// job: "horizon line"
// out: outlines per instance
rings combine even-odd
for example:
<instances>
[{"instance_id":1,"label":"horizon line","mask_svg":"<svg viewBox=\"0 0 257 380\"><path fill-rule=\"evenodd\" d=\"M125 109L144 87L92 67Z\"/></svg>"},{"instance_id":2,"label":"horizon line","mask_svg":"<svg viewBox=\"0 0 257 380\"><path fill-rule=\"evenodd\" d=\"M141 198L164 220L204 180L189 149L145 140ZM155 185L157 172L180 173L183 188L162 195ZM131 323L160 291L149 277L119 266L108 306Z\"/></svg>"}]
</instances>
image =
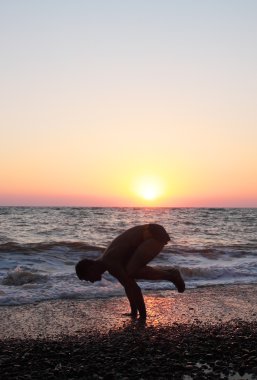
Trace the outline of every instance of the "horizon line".
<instances>
[{"instance_id":1,"label":"horizon line","mask_svg":"<svg viewBox=\"0 0 257 380\"><path fill-rule=\"evenodd\" d=\"M256 209L257 207L257 206L153 206L149 205L141 206L133 205L135 206L104 206L90 205L86 206L58 205L1 205L0 203L0 208L54 208L110 208L108 209L117 208L128 208L132 209L135 208L168 209L175 209L182 208L187 209L191 208L198 209Z\"/></svg>"}]
</instances>

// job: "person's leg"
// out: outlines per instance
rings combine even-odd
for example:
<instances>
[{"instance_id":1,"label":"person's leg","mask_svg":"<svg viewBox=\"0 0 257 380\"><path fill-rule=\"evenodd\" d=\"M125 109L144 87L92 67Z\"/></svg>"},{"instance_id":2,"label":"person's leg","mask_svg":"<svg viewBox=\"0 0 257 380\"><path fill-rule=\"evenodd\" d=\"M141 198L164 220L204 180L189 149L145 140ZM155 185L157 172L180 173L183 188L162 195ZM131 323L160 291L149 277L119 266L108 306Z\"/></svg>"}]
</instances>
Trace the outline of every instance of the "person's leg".
<instances>
[{"instance_id":1,"label":"person's leg","mask_svg":"<svg viewBox=\"0 0 257 380\"><path fill-rule=\"evenodd\" d=\"M126 269L128 275L136 279L157 280L165 280L173 282L177 288L179 292L184 292L185 288L185 284L178 270L174 268L160 269L162 268L154 268L147 265L152 259L158 255L163 248L164 244L157 240L152 238L150 238L142 243L137 249L128 263Z\"/></svg>"},{"instance_id":2,"label":"person's leg","mask_svg":"<svg viewBox=\"0 0 257 380\"><path fill-rule=\"evenodd\" d=\"M126 267L126 272L127 272L129 276L134 277L134 274L138 272L141 268L145 267L151 260L159 254L162 249L164 245L165 244L163 244L157 240L152 238L150 238L146 240L136 249L128 263Z\"/></svg>"},{"instance_id":3,"label":"person's leg","mask_svg":"<svg viewBox=\"0 0 257 380\"><path fill-rule=\"evenodd\" d=\"M166 268L153 267L149 266L145 266L137 271L134 275L134 278L138 280L162 280L171 281L176 287L180 293L184 292L185 288L185 284L183 278L182 278L180 273L177 269L168 267Z\"/></svg>"}]
</instances>

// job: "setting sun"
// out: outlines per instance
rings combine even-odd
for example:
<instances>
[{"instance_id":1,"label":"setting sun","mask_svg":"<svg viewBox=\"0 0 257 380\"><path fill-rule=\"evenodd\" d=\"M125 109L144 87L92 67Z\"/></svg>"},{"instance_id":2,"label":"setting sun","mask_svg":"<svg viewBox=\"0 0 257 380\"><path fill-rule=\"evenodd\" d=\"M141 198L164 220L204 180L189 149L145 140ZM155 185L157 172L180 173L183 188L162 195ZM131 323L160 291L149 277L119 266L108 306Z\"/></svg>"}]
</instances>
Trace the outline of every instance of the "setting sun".
<instances>
[{"instance_id":1,"label":"setting sun","mask_svg":"<svg viewBox=\"0 0 257 380\"><path fill-rule=\"evenodd\" d=\"M151 177L140 177L135 183L134 190L137 195L141 198L147 201L154 201L161 197L163 193L163 185L160 179L159 178Z\"/></svg>"},{"instance_id":2,"label":"setting sun","mask_svg":"<svg viewBox=\"0 0 257 380\"><path fill-rule=\"evenodd\" d=\"M153 200L158 196L156 190L156 188L152 187L145 187L147 188L143 188L141 192L142 197L147 200Z\"/></svg>"}]
</instances>

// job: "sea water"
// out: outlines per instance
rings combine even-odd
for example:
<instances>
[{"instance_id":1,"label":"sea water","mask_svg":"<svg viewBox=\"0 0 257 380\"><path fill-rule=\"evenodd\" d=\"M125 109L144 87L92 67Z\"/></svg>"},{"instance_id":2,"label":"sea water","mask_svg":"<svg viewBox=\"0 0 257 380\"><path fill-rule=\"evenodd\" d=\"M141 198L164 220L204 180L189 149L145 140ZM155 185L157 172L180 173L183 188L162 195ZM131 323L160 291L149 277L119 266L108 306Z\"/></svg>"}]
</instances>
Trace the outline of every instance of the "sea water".
<instances>
[{"instance_id":1,"label":"sea water","mask_svg":"<svg viewBox=\"0 0 257 380\"><path fill-rule=\"evenodd\" d=\"M128 228L145 223L158 223L164 226L170 235L171 241L153 261L151 265L171 266L179 269L184 277L187 288L225 284L257 283L257 209L159 208L59 208L0 207L0 305L15 305L55 299L80 299L124 295L124 290L117 280L106 272L101 281L93 284L77 279L75 272L75 264L83 258L97 258L113 239ZM140 285L144 291L159 292L170 289L175 289L171 282L163 281L140 281Z\"/></svg>"}]
</instances>

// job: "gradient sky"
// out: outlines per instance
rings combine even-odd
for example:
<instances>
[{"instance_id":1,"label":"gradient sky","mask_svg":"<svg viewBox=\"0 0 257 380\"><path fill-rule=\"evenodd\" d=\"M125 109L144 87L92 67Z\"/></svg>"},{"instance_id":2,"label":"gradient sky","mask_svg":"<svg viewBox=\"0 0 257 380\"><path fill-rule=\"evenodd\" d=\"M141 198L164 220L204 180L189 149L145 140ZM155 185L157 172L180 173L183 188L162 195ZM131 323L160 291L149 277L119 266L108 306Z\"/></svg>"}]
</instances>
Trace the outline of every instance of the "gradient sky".
<instances>
[{"instance_id":1,"label":"gradient sky","mask_svg":"<svg viewBox=\"0 0 257 380\"><path fill-rule=\"evenodd\" d=\"M0 191L0 205L149 206L164 206L257 207L257 1L253 0L107 0L68 0L1 0L0 5Z\"/></svg>"}]
</instances>

